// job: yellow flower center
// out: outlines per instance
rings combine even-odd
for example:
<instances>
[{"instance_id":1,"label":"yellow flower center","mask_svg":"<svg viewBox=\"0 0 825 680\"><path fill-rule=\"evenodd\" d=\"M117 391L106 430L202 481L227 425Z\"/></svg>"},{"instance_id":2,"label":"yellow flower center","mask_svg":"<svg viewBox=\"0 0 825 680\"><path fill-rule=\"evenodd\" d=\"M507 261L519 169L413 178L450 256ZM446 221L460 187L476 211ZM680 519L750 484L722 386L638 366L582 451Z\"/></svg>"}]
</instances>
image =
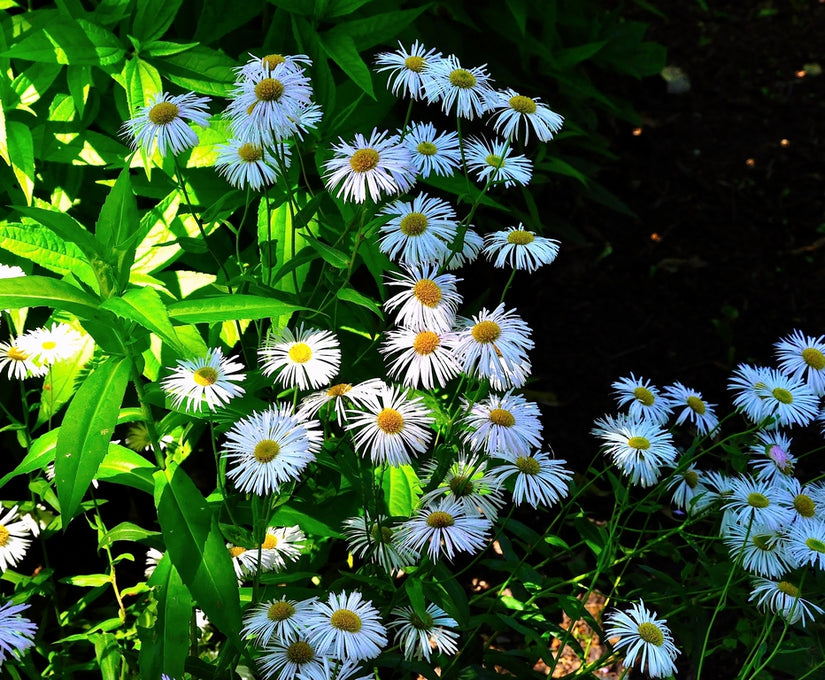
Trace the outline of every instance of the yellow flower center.
<instances>
[{"instance_id":1,"label":"yellow flower center","mask_svg":"<svg viewBox=\"0 0 825 680\"><path fill-rule=\"evenodd\" d=\"M429 331L424 331L417 334L413 343L414 350L420 355L425 356L431 354L437 349L440 344L440 338L435 332Z\"/></svg>"},{"instance_id":2,"label":"yellow flower center","mask_svg":"<svg viewBox=\"0 0 825 680\"><path fill-rule=\"evenodd\" d=\"M270 102L278 102L284 92L284 86L279 80L267 77L263 79L256 84L255 89L255 95L259 101Z\"/></svg>"},{"instance_id":3,"label":"yellow flower center","mask_svg":"<svg viewBox=\"0 0 825 680\"><path fill-rule=\"evenodd\" d=\"M750 506L761 509L770 506L770 500L764 495L760 493L756 492L751 492L747 497L747 502Z\"/></svg>"},{"instance_id":4,"label":"yellow flower center","mask_svg":"<svg viewBox=\"0 0 825 680\"><path fill-rule=\"evenodd\" d=\"M490 320L484 320L474 325L471 332L474 339L480 343L489 343L493 342L499 338L501 334L501 329L498 324Z\"/></svg>"},{"instance_id":5,"label":"yellow flower center","mask_svg":"<svg viewBox=\"0 0 825 680\"><path fill-rule=\"evenodd\" d=\"M410 212L401 219L400 224L400 229L403 234L409 237L413 237L418 236L425 232L428 226L428 218L423 213L417 212Z\"/></svg>"},{"instance_id":6,"label":"yellow flower center","mask_svg":"<svg viewBox=\"0 0 825 680\"><path fill-rule=\"evenodd\" d=\"M288 353L290 360L295 363L302 364L307 363L312 357L312 349L307 344L300 342L291 345Z\"/></svg>"},{"instance_id":7,"label":"yellow flower center","mask_svg":"<svg viewBox=\"0 0 825 680\"><path fill-rule=\"evenodd\" d=\"M283 621L293 616L296 610L292 604L286 601L279 601L272 604L267 611L268 618L273 621Z\"/></svg>"},{"instance_id":8,"label":"yellow flower center","mask_svg":"<svg viewBox=\"0 0 825 680\"><path fill-rule=\"evenodd\" d=\"M286 58L279 54L272 54L262 57L262 63L263 67L269 70L273 69L277 66L281 64L286 62Z\"/></svg>"},{"instance_id":9,"label":"yellow flower center","mask_svg":"<svg viewBox=\"0 0 825 680\"><path fill-rule=\"evenodd\" d=\"M229 553L232 558L237 557L246 552L246 549L240 546L234 546L229 548Z\"/></svg>"},{"instance_id":10,"label":"yellow flower center","mask_svg":"<svg viewBox=\"0 0 825 680\"><path fill-rule=\"evenodd\" d=\"M512 109L521 114L532 114L536 112L537 108L535 101L527 96L517 95L509 98L509 104Z\"/></svg>"},{"instance_id":11,"label":"yellow flower center","mask_svg":"<svg viewBox=\"0 0 825 680\"><path fill-rule=\"evenodd\" d=\"M10 534L8 530L4 525L0 525L0 548L5 546L9 538Z\"/></svg>"},{"instance_id":12,"label":"yellow flower center","mask_svg":"<svg viewBox=\"0 0 825 680\"><path fill-rule=\"evenodd\" d=\"M344 395L352 389L352 384L341 383L333 386L328 389L326 393L328 397L334 398L338 398Z\"/></svg>"},{"instance_id":13,"label":"yellow flower center","mask_svg":"<svg viewBox=\"0 0 825 680\"><path fill-rule=\"evenodd\" d=\"M454 476L449 482L449 487L453 494L460 497L463 496L468 496L472 494L474 490L474 484L468 477L462 476Z\"/></svg>"},{"instance_id":14,"label":"yellow flower center","mask_svg":"<svg viewBox=\"0 0 825 680\"><path fill-rule=\"evenodd\" d=\"M49 340L42 342L41 346L43 350L53 350L57 345L58 344L54 341Z\"/></svg>"},{"instance_id":15,"label":"yellow flower center","mask_svg":"<svg viewBox=\"0 0 825 680\"><path fill-rule=\"evenodd\" d=\"M534 457L522 457L517 458L515 462L516 467L522 474L531 475L539 474L540 470L540 464Z\"/></svg>"},{"instance_id":16,"label":"yellow flower center","mask_svg":"<svg viewBox=\"0 0 825 680\"><path fill-rule=\"evenodd\" d=\"M371 148L364 148L355 151L349 161L352 170L357 173L365 173L376 168L380 160L379 153Z\"/></svg>"},{"instance_id":17,"label":"yellow flower center","mask_svg":"<svg viewBox=\"0 0 825 680\"><path fill-rule=\"evenodd\" d=\"M534 234L525 230L515 230L508 233L507 240L509 244L518 245L526 245L534 241Z\"/></svg>"},{"instance_id":18,"label":"yellow flower center","mask_svg":"<svg viewBox=\"0 0 825 680\"><path fill-rule=\"evenodd\" d=\"M390 408L384 408L378 413L376 420L377 425L384 433L393 435L401 432L404 426L404 418L397 410Z\"/></svg>"},{"instance_id":19,"label":"yellow flower center","mask_svg":"<svg viewBox=\"0 0 825 680\"><path fill-rule=\"evenodd\" d=\"M779 591L796 599L799 597L799 589L795 586L789 582L785 581L781 581L777 583L777 588Z\"/></svg>"},{"instance_id":20,"label":"yellow flower center","mask_svg":"<svg viewBox=\"0 0 825 680\"><path fill-rule=\"evenodd\" d=\"M454 69L449 76L449 80L452 86L464 89L471 89L476 85L477 81L475 75L464 69Z\"/></svg>"},{"instance_id":21,"label":"yellow flower center","mask_svg":"<svg viewBox=\"0 0 825 680\"><path fill-rule=\"evenodd\" d=\"M260 161L263 159L263 152L260 146L249 143L245 143L238 148L238 155L241 160L248 163L252 163Z\"/></svg>"},{"instance_id":22,"label":"yellow flower center","mask_svg":"<svg viewBox=\"0 0 825 680\"><path fill-rule=\"evenodd\" d=\"M801 356L806 364L815 370L820 371L825 369L825 355L816 348L808 347L802 351Z\"/></svg>"},{"instance_id":23,"label":"yellow flower center","mask_svg":"<svg viewBox=\"0 0 825 680\"><path fill-rule=\"evenodd\" d=\"M178 106L170 102L160 102L152 107L148 113L148 117L151 122L156 125L167 125L177 118L179 114Z\"/></svg>"},{"instance_id":24,"label":"yellow flower center","mask_svg":"<svg viewBox=\"0 0 825 680\"><path fill-rule=\"evenodd\" d=\"M638 625L638 634L644 641L655 646L661 646L664 642L664 636L660 628L651 622L644 622Z\"/></svg>"},{"instance_id":25,"label":"yellow flower center","mask_svg":"<svg viewBox=\"0 0 825 680\"><path fill-rule=\"evenodd\" d=\"M798 494L793 501L793 505L796 511L802 516L808 518L814 517L816 508L815 503L807 494Z\"/></svg>"},{"instance_id":26,"label":"yellow flower center","mask_svg":"<svg viewBox=\"0 0 825 680\"><path fill-rule=\"evenodd\" d=\"M218 371L210 366L204 366L193 372L193 381L198 385L204 387L213 385L217 381L219 376Z\"/></svg>"},{"instance_id":27,"label":"yellow flower center","mask_svg":"<svg viewBox=\"0 0 825 680\"><path fill-rule=\"evenodd\" d=\"M332 613L330 620L330 625L339 630L350 633L357 633L361 630L362 624L360 617L353 611L346 609L339 609Z\"/></svg>"},{"instance_id":28,"label":"yellow flower center","mask_svg":"<svg viewBox=\"0 0 825 680\"><path fill-rule=\"evenodd\" d=\"M645 406L652 406L655 401L655 397L649 389L639 386L634 389L633 393L636 399L640 402Z\"/></svg>"},{"instance_id":29,"label":"yellow flower center","mask_svg":"<svg viewBox=\"0 0 825 680\"><path fill-rule=\"evenodd\" d=\"M706 406L702 399L694 395L690 395L692 396L687 397L686 403L693 411L699 415L704 415L706 411Z\"/></svg>"},{"instance_id":30,"label":"yellow flower center","mask_svg":"<svg viewBox=\"0 0 825 680\"><path fill-rule=\"evenodd\" d=\"M375 524L370 531L371 538L378 543L389 544L392 542L393 534L392 530L388 527Z\"/></svg>"},{"instance_id":31,"label":"yellow flower center","mask_svg":"<svg viewBox=\"0 0 825 680\"><path fill-rule=\"evenodd\" d=\"M490 166L494 168L500 168L504 167L505 163L505 159L501 156L493 154L489 154L485 159L485 162Z\"/></svg>"},{"instance_id":32,"label":"yellow flower center","mask_svg":"<svg viewBox=\"0 0 825 680\"><path fill-rule=\"evenodd\" d=\"M263 439L256 444L253 453L255 459L260 463L268 463L275 459L280 454L280 445L275 441L268 439Z\"/></svg>"},{"instance_id":33,"label":"yellow flower center","mask_svg":"<svg viewBox=\"0 0 825 680\"><path fill-rule=\"evenodd\" d=\"M441 511L433 511L427 518L426 522L429 527L436 529L442 529L453 526L455 523L453 516L447 512Z\"/></svg>"},{"instance_id":34,"label":"yellow flower center","mask_svg":"<svg viewBox=\"0 0 825 680\"><path fill-rule=\"evenodd\" d=\"M431 156L437 154L438 150L436 146L432 142L424 141L418 144L416 148L419 153L426 156Z\"/></svg>"},{"instance_id":35,"label":"yellow flower center","mask_svg":"<svg viewBox=\"0 0 825 680\"><path fill-rule=\"evenodd\" d=\"M757 548L763 551L769 552L773 552L773 548L770 542L770 535L754 535L751 540L753 545Z\"/></svg>"},{"instance_id":36,"label":"yellow flower center","mask_svg":"<svg viewBox=\"0 0 825 680\"><path fill-rule=\"evenodd\" d=\"M285 653L285 655L288 661L297 665L301 665L309 662L313 660L315 656L313 649L306 641L297 641L290 644Z\"/></svg>"},{"instance_id":37,"label":"yellow flower center","mask_svg":"<svg viewBox=\"0 0 825 680\"><path fill-rule=\"evenodd\" d=\"M432 308L436 307L440 302L442 298L442 293L440 287L433 281L429 279L422 279L417 281L413 288L413 293L417 300L424 306Z\"/></svg>"},{"instance_id":38,"label":"yellow flower center","mask_svg":"<svg viewBox=\"0 0 825 680\"><path fill-rule=\"evenodd\" d=\"M650 443L648 439L644 437L639 436L635 436L628 439L627 445L632 449L639 450L646 450L650 448Z\"/></svg>"},{"instance_id":39,"label":"yellow flower center","mask_svg":"<svg viewBox=\"0 0 825 680\"><path fill-rule=\"evenodd\" d=\"M772 393L776 400L784 404L789 404L793 402L793 397L790 391L786 390L787 389L777 387L773 389Z\"/></svg>"},{"instance_id":40,"label":"yellow flower center","mask_svg":"<svg viewBox=\"0 0 825 680\"><path fill-rule=\"evenodd\" d=\"M512 413L505 409L495 408L490 410L488 417L492 424L504 427L512 427L515 423L515 419Z\"/></svg>"},{"instance_id":41,"label":"yellow flower center","mask_svg":"<svg viewBox=\"0 0 825 680\"><path fill-rule=\"evenodd\" d=\"M412 626L418 630L428 630L432 629L434 622L432 616L426 612L421 616L414 612L410 617L409 621Z\"/></svg>"},{"instance_id":42,"label":"yellow flower center","mask_svg":"<svg viewBox=\"0 0 825 680\"><path fill-rule=\"evenodd\" d=\"M275 536L271 534L267 534L264 541L261 545L262 549L272 550L278 545L279 539Z\"/></svg>"},{"instance_id":43,"label":"yellow flower center","mask_svg":"<svg viewBox=\"0 0 825 680\"><path fill-rule=\"evenodd\" d=\"M698 484L698 475L695 471L691 470L686 470L682 475L685 482L689 488L694 489Z\"/></svg>"},{"instance_id":44,"label":"yellow flower center","mask_svg":"<svg viewBox=\"0 0 825 680\"><path fill-rule=\"evenodd\" d=\"M819 553L825 553L825 542L819 540L815 538L811 537L805 541L806 546L812 550Z\"/></svg>"},{"instance_id":45,"label":"yellow flower center","mask_svg":"<svg viewBox=\"0 0 825 680\"><path fill-rule=\"evenodd\" d=\"M16 347L11 347L7 352L7 357L14 361L24 361L28 359L29 355L24 351Z\"/></svg>"},{"instance_id":46,"label":"yellow flower center","mask_svg":"<svg viewBox=\"0 0 825 680\"><path fill-rule=\"evenodd\" d=\"M411 55L406 58L404 62L405 67L409 70L414 72L419 73L423 70L426 64L425 60L420 56L415 55Z\"/></svg>"}]
</instances>

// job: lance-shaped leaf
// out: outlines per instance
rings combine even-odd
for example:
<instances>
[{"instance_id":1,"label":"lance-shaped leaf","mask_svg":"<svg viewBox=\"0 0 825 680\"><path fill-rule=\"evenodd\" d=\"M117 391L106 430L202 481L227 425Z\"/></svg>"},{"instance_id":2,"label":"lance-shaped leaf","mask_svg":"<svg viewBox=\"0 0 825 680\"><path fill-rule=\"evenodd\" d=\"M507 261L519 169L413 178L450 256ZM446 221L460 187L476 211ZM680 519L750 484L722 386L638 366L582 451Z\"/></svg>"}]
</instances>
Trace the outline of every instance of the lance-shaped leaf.
<instances>
[{"instance_id":1,"label":"lance-shaped leaf","mask_svg":"<svg viewBox=\"0 0 825 680\"><path fill-rule=\"evenodd\" d=\"M100 307L107 309L121 317L137 323L159 336L173 351L182 356L188 355L186 348L181 344L169 319L166 307L159 295L155 290L149 287L128 290L121 297L114 297L107 300Z\"/></svg>"},{"instance_id":2,"label":"lance-shaped leaf","mask_svg":"<svg viewBox=\"0 0 825 680\"><path fill-rule=\"evenodd\" d=\"M55 234L64 240L75 243L90 262L96 259L102 259L104 253L99 243L87 229L73 218L62 212L33 207L19 206L13 206L14 210L33 219L52 230Z\"/></svg>"},{"instance_id":3,"label":"lance-shaped leaf","mask_svg":"<svg viewBox=\"0 0 825 680\"><path fill-rule=\"evenodd\" d=\"M155 503L165 543L174 565L194 598L213 624L232 640L240 644L239 632L241 625L239 594L234 568L219 528L217 519L204 498L183 470L172 462L168 468L155 473Z\"/></svg>"},{"instance_id":4,"label":"lance-shaped leaf","mask_svg":"<svg viewBox=\"0 0 825 680\"><path fill-rule=\"evenodd\" d=\"M84 495L109 447L129 377L129 364L124 358L111 357L96 368L80 387L69 405L57 439L55 459L55 478L64 528L77 511Z\"/></svg>"},{"instance_id":5,"label":"lance-shaped leaf","mask_svg":"<svg viewBox=\"0 0 825 680\"><path fill-rule=\"evenodd\" d=\"M114 268L119 290L124 288L129 279L130 269L134 261L137 242L140 240L140 222L135 198L131 186L128 168L124 168L121 172L102 206L95 233L96 238L100 244L104 254L103 259Z\"/></svg>"},{"instance_id":6,"label":"lance-shaped leaf","mask_svg":"<svg viewBox=\"0 0 825 680\"><path fill-rule=\"evenodd\" d=\"M275 317L304 308L271 298L260 296L236 294L234 295L223 295L192 300L188 299L169 305L168 313L171 318L187 324L218 322L243 319L257 319Z\"/></svg>"},{"instance_id":7,"label":"lance-shaped leaf","mask_svg":"<svg viewBox=\"0 0 825 680\"><path fill-rule=\"evenodd\" d=\"M93 318L98 310L98 302L94 298L78 288L66 282L42 276L29 276L0 280L0 309L45 306L69 312L80 318Z\"/></svg>"}]
</instances>

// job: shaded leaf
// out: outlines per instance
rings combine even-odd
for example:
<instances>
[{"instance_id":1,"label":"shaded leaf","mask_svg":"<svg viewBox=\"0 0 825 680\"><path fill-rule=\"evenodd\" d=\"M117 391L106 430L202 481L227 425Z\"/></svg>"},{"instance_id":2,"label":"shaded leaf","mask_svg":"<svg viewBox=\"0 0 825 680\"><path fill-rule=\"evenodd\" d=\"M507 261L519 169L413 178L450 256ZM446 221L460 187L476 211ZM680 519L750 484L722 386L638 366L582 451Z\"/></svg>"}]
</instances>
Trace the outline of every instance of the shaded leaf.
<instances>
[{"instance_id":1,"label":"shaded leaf","mask_svg":"<svg viewBox=\"0 0 825 680\"><path fill-rule=\"evenodd\" d=\"M216 322L223 321L245 319L257 319L275 317L304 308L274 299L260 296L235 294L217 296L192 300L186 300L168 305L168 313L171 318L187 324Z\"/></svg>"}]
</instances>

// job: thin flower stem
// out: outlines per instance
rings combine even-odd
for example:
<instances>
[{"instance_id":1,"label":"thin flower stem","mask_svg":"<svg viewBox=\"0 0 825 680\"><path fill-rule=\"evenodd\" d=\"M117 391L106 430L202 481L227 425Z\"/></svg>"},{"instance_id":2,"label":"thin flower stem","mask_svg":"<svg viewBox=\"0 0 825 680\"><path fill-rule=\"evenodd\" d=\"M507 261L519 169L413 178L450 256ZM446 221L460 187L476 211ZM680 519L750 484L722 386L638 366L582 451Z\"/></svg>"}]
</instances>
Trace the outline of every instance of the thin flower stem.
<instances>
[{"instance_id":1,"label":"thin flower stem","mask_svg":"<svg viewBox=\"0 0 825 680\"><path fill-rule=\"evenodd\" d=\"M499 302L500 304L504 303L505 297L508 291L514 280L516 273L516 268L514 267L506 284L502 292Z\"/></svg>"},{"instance_id":2,"label":"thin flower stem","mask_svg":"<svg viewBox=\"0 0 825 680\"><path fill-rule=\"evenodd\" d=\"M403 141L408 131L409 124L411 117L413 106L414 100L411 98L409 103L402 128L400 137L398 141Z\"/></svg>"}]
</instances>

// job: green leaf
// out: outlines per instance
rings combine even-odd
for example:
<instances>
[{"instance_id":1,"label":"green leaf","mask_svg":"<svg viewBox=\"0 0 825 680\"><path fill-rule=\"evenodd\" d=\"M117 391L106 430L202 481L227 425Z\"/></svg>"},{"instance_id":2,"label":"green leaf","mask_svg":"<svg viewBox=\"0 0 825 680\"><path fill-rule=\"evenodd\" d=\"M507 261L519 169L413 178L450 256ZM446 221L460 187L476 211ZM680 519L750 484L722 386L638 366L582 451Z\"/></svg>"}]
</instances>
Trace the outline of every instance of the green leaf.
<instances>
[{"instance_id":1,"label":"green leaf","mask_svg":"<svg viewBox=\"0 0 825 680\"><path fill-rule=\"evenodd\" d=\"M154 491L153 475L157 470L157 466L151 463L140 454L118 444L110 443L107 453L96 472L95 479L130 487L152 495Z\"/></svg>"},{"instance_id":2,"label":"green leaf","mask_svg":"<svg viewBox=\"0 0 825 680\"><path fill-rule=\"evenodd\" d=\"M269 0L270 3L291 13L293 13L308 17L313 17L315 0Z\"/></svg>"},{"instance_id":3,"label":"green leaf","mask_svg":"<svg viewBox=\"0 0 825 680\"><path fill-rule=\"evenodd\" d=\"M76 513L84 495L108 449L129 378L130 370L128 360L121 358L111 357L96 368L80 387L68 408L58 436L55 458L55 479L60 502L64 528Z\"/></svg>"},{"instance_id":4,"label":"green leaf","mask_svg":"<svg viewBox=\"0 0 825 680\"><path fill-rule=\"evenodd\" d=\"M522 36L526 35L527 17L527 11L526 0L505 0L505 3L510 10L511 13Z\"/></svg>"},{"instance_id":5,"label":"green leaf","mask_svg":"<svg viewBox=\"0 0 825 680\"><path fill-rule=\"evenodd\" d=\"M332 0L322 15L326 18L332 18L352 13L361 7L372 1L373 0Z\"/></svg>"},{"instance_id":6,"label":"green leaf","mask_svg":"<svg viewBox=\"0 0 825 680\"><path fill-rule=\"evenodd\" d=\"M29 126L17 121L7 121L6 126L6 133L9 159L15 176L21 189L25 195L28 205L32 202L35 177L35 168L32 136Z\"/></svg>"},{"instance_id":7,"label":"green leaf","mask_svg":"<svg viewBox=\"0 0 825 680\"><path fill-rule=\"evenodd\" d=\"M156 65L159 71L172 82L180 87L204 94L222 97L228 96L235 79L234 67L237 66L236 62L221 52L203 46L199 46L185 52L160 58L152 58L152 63Z\"/></svg>"},{"instance_id":8,"label":"green leaf","mask_svg":"<svg viewBox=\"0 0 825 680\"><path fill-rule=\"evenodd\" d=\"M166 546L172 561L178 569L181 579L213 624L235 643L240 645L239 633L241 625L240 607L237 581L231 559L219 530L217 519L192 481L178 466L171 462L168 468L155 473L155 503Z\"/></svg>"},{"instance_id":9,"label":"green leaf","mask_svg":"<svg viewBox=\"0 0 825 680\"><path fill-rule=\"evenodd\" d=\"M579 63L588 59L599 52L609 42L606 40L587 43L569 48L563 49L558 51L556 56L558 60L558 68L565 70L569 70Z\"/></svg>"},{"instance_id":10,"label":"green leaf","mask_svg":"<svg viewBox=\"0 0 825 680\"><path fill-rule=\"evenodd\" d=\"M349 258L346 254L339 250L335 249L319 240L305 234L304 238L315 251L329 264L338 269L347 269L349 266Z\"/></svg>"},{"instance_id":11,"label":"green leaf","mask_svg":"<svg viewBox=\"0 0 825 680\"><path fill-rule=\"evenodd\" d=\"M92 358L95 344L93 338L88 335L84 335L82 344L71 358L53 364L44 381L43 390L37 417L36 427L48 422L71 398L79 386L79 379L88 363Z\"/></svg>"},{"instance_id":12,"label":"green leaf","mask_svg":"<svg viewBox=\"0 0 825 680\"><path fill-rule=\"evenodd\" d=\"M97 301L82 290L65 282L41 276L29 276L16 278L0 280L0 309L45 306L67 311L81 318L93 317L97 311Z\"/></svg>"},{"instance_id":13,"label":"green leaf","mask_svg":"<svg viewBox=\"0 0 825 680\"><path fill-rule=\"evenodd\" d=\"M139 542L149 538L160 536L160 532L147 530L131 522L121 522L99 538L98 544L100 548L111 547L117 541L124 541Z\"/></svg>"},{"instance_id":14,"label":"green leaf","mask_svg":"<svg viewBox=\"0 0 825 680\"><path fill-rule=\"evenodd\" d=\"M9 155L8 144L8 136L5 115L2 104L0 104L0 157L5 161L7 165L11 166L12 162Z\"/></svg>"},{"instance_id":15,"label":"green leaf","mask_svg":"<svg viewBox=\"0 0 825 680\"><path fill-rule=\"evenodd\" d=\"M349 287L338 289L336 296L338 299L356 304L370 310L374 313L381 319L383 319L383 313L380 306L370 298L362 294L353 288Z\"/></svg>"},{"instance_id":16,"label":"green leaf","mask_svg":"<svg viewBox=\"0 0 825 680\"><path fill-rule=\"evenodd\" d=\"M418 478L413 468L409 465L391 466L383 473L382 489L384 493L384 497L390 516L396 516L409 517L416 506L421 492L421 486ZM376 469L375 473L378 480L382 479L380 470Z\"/></svg>"},{"instance_id":17,"label":"green leaf","mask_svg":"<svg viewBox=\"0 0 825 680\"><path fill-rule=\"evenodd\" d=\"M0 487L3 487L8 481L14 477L43 469L46 465L54 459L54 454L59 428L55 428L37 438L30 444L28 452L24 458L15 469L8 473L0 479Z\"/></svg>"},{"instance_id":18,"label":"green leaf","mask_svg":"<svg viewBox=\"0 0 825 680\"><path fill-rule=\"evenodd\" d=\"M274 299L260 296L237 294L233 295L223 295L193 300L188 299L169 305L167 309L168 313L171 318L186 324L219 322L232 320L269 318L293 312L304 308Z\"/></svg>"},{"instance_id":19,"label":"green leaf","mask_svg":"<svg viewBox=\"0 0 825 680\"><path fill-rule=\"evenodd\" d=\"M122 74L130 115L135 117L141 107L147 105L154 94L162 91L162 83L160 73L153 65L137 57L134 57L126 61Z\"/></svg>"},{"instance_id":20,"label":"green leaf","mask_svg":"<svg viewBox=\"0 0 825 680\"><path fill-rule=\"evenodd\" d=\"M298 252L308 243L303 232L294 229L289 205L284 203L271 210L270 215L269 228L267 222L266 198L262 198L258 207L258 241L260 245L262 258L261 262L264 280L277 290L292 293L297 293L293 276L281 275L286 271L284 267L289 265L293 252ZM296 275L299 287L304 282L309 270L307 265L296 268ZM277 277L272 274L276 265L280 265Z\"/></svg>"},{"instance_id":21,"label":"green leaf","mask_svg":"<svg viewBox=\"0 0 825 680\"><path fill-rule=\"evenodd\" d=\"M344 24L319 36L324 49L329 56L344 72L349 78L373 99L376 99L373 88L370 69L361 57L352 37L344 32Z\"/></svg>"},{"instance_id":22,"label":"green leaf","mask_svg":"<svg viewBox=\"0 0 825 680\"><path fill-rule=\"evenodd\" d=\"M170 321L165 305L156 291L149 287L128 289L122 296L108 299L101 305L101 309L107 309L121 317L137 323L157 335L176 353L181 356L188 356L187 347L181 344Z\"/></svg>"},{"instance_id":23,"label":"green leaf","mask_svg":"<svg viewBox=\"0 0 825 680\"><path fill-rule=\"evenodd\" d=\"M375 14L363 19L357 19L337 25L330 33L334 32L349 36L354 42L358 52L363 52L377 45L390 42L429 7L423 4L420 8Z\"/></svg>"},{"instance_id":24,"label":"green leaf","mask_svg":"<svg viewBox=\"0 0 825 680\"><path fill-rule=\"evenodd\" d=\"M142 51L149 56L159 57L172 55L181 53L196 47L199 43L195 42L189 43L179 43L156 40L148 44L144 45Z\"/></svg>"},{"instance_id":25,"label":"green leaf","mask_svg":"<svg viewBox=\"0 0 825 680\"><path fill-rule=\"evenodd\" d=\"M38 62L62 64L107 66L118 62L126 54L115 35L104 28L82 19L76 20L69 16L51 11L49 20L45 21L45 13L40 15L42 26L31 31L17 44L0 54L4 56Z\"/></svg>"},{"instance_id":26,"label":"green leaf","mask_svg":"<svg viewBox=\"0 0 825 680\"><path fill-rule=\"evenodd\" d=\"M203 3L193 39L203 43L214 43L227 34L260 15L264 7L263 0L246 0L240 4L234 0L210 0Z\"/></svg>"},{"instance_id":27,"label":"green leaf","mask_svg":"<svg viewBox=\"0 0 825 680\"><path fill-rule=\"evenodd\" d=\"M66 69L66 75L68 88L73 100L78 116L82 117L92 83L91 66L77 66L69 65Z\"/></svg>"},{"instance_id":28,"label":"green leaf","mask_svg":"<svg viewBox=\"0 0 825 680\"><path fill-rule=\"evenodd\" d=\"M131 267L134 261L140 221L138 216L136 200L132 191L128 168L124 168L118 176L101 209L99 218L96 224L95 238L101 243L104 253L104 260L115 269L119 290L123 289L128 281Z\"/></svg>"},{"instance_id":29,"label":"green leaf","mask_svg":"<svg viewBox=\"0 0 825 680\"><path fill-rule=\"evenodd\" d=\"M82 225L70 216L62 212L35 207L17 206L11 206L17 211L33 219L51 230L62 239L76 244L85 255L90 263L98 259L102 259L103 251L93 235Z\"/></svg>"},{"instance_id":30,"label":"green leaf","mask_svg":"<svg viewBox=\"0 0 825 680\"><path fill-rule=\"evenodd\" d=\"M131 31L130 32L144 44L161 38L173 22L183 0L138 0Z\"/></svg>"},{"instance_id":31,"label":"green leaf","mask_svg":"<svg viewBox=\"0 0 825 680\"><path fill-rule=\"evenodd\" d=\"M60 238L49 229L38 225L15 223L0 223L0 248L9 251L61 276L71 273L79 280L93 287L97 286L95 275L80 248L75 244Z\"/></svg>"},{"instance_id":32,"label":"green leaf","mask_svg":"<svg viewBox=\"0 0 825 680\"><path fill-rule=\"evenodd\" d=\"M120 677L120 672L123 661L118 639L114 634L108 633L94 633L89 635L89 639L94 645L97 664L103 680L118 680Z\"/></svg>"}]
</instances>

